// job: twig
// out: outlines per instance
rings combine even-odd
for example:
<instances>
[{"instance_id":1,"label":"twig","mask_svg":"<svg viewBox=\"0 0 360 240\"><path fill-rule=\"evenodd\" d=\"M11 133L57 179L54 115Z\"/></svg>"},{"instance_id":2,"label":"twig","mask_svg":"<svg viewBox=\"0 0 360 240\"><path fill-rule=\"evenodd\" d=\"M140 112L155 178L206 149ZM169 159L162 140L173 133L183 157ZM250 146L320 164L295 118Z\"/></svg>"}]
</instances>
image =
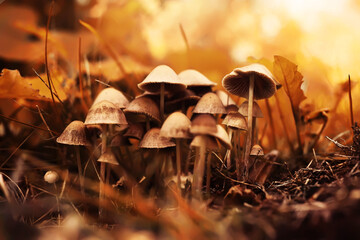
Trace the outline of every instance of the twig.
<instances>
[{"instance_id":1,"label":"twig","mask_svg":"<svg viewBox=\"0 0 360 240\"><path fill-rule=\"evenodd\" d=\"M52 138L56 138L55 137L49 127L44 118L38 105L36 105L37 108L40 116L47 129L52 137Z\"/></svg>"},{"instance_id":2,"label":"twig","mask_svg":"<svg viewBox=\"0 0 360 240\"><path fill-rule=\"evenodd\" d=\"M8 120L13 121L20 124L30 127L34 129L36 129L44 131L48 131L48 129L46 129L36 126L22 122L19 121L15 119L7 117L1 114L0 113L0 117L1 117ZM51 130L50 131L58 135L59 133L56 132Z\"/></svg>"}]
</instances>

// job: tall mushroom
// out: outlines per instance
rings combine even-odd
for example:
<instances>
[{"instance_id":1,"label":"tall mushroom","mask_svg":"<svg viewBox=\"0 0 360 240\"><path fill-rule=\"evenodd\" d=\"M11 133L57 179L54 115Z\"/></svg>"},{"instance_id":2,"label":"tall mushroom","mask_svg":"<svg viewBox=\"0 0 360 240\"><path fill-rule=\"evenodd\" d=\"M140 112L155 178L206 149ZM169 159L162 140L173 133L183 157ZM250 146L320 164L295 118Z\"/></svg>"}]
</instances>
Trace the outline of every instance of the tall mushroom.
<instances>
[{"instance_id":1,"label":"tall mushroom","mask_svg":"<svg viewBox=\"0 0 360 240\"><path fill-rule=\"evenodd\" d=\"M108 125L126 125L128 124L126 120L125 116L122 110L114 105L114 104L106 100L104 100L96 104L91 107L88 113L85 121L85 125L102 125L102 132L101 137L102 135L101 153L102 155L106 152L107 148L108 129ZM99 217L102 213L101 203L103 196L106 162L101 162L100 167L100 179L99 202L100 200Z\"/></svg>"},{"instance_id":2,"label":"tall mushroom","mask_svg":"<svg viewBox=\"0 0 360 240\"><path fill-rule=\"evenodd\" d=\"M274 95L277 88L277 83L275 79L269 70L263 65L255 63L244 67L234 69L231 73L228 74L223 78L222 83L223 87L229 92L235 95L246 98L249 102L248 113L248 132L246 142L245 154L244 158L245 166L245 178L247 178L249 169L248 170L249 159L250 149L251 151L252 133L253 103L254 99L260 99L269 98Z\"/></svg>"},{"instance_id":3,"label":"tall mushroom","mask_svg":"<svg viewBox=\"0 0 360 240\"><path fill-rule=\"evenodd\" d=\"M155 93L160 92L160 111L161 121L165 120L164 119L164 101L165 91L174 92L184 90L186 87L186 85L180 81L178 75L169 66L163 65L159 65L151 71L147 77L140 83L139 82L138 87L142 90Z\"/></svg>"},{"instance_id":4,"label":"tall mushroom","mask_svg":"<svg viewBox=\"0 0 360 240\"><path fill-rule=\"evenodd\" d=\"M72 121L65 129L63 132L56 140L59 143L69 145L74 145L75 147L76 153L77 163L79 178L80 188L82 193L84 194L84 186L82 170L80 155L80 151L79 146L84 146L88 144L86 137L85 126L83 122L79 121L75 120L77 121Z\"/></svg>"},{"instance_id":5,"label":"tall mushroom","mask_svg":"<svg viewBox=\"0 0 360 240\"><path fill-rule=\"evenodd\" d=\"M181 155L180 143L181 145L180 139L186 139L191 138L190 132L189 131L191 123L191 122L185 114L179 112L175 112L168 116L168 117L164 122L162 126L160 131L160 135L163 136L170 138L174 138L176 143L176 159L177 179L177 183L180 190L181 181L180 176L181 178L181 158L180 153Z\"/></svg>"}]
</instances>

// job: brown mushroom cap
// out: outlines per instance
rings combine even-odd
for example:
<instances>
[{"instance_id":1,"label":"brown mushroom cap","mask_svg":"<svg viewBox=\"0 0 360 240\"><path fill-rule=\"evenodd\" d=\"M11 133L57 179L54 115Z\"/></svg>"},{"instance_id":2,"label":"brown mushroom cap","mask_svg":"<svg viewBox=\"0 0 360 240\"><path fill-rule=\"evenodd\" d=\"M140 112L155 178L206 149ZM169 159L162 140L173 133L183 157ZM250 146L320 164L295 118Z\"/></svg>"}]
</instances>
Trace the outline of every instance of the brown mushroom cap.
<instances>
[{"instance_id":1,"label":"brown mushroom cap","mask_svg":"<svg viewBox=\"0 0 360 240\"><path fill-rule=\"evenodd\" d=\"M182 90L186 88L186 85L180 81L178 75L169 66L163 65L159 65L150 72L149 74L142 82L138 84L138 87L142 90L150 92L160 92L160 89L161 83L165 83L164 84L165 91L169 91L173 92Z\"/></svg>"},{"instance_id":2,"label":"brown mushroom cap","mask_svg":"<svg viewBox=\"0 0 360 240\"><path fill-rule=\"evenodd\" d=\"M213 82L210 80L208 78L198 71L193 69L188 69L179 73L179 75L180 81L189 87L195 87L193 86L200 87L206 87L210 86L211 87L217 85L217 83Z\"/></svg>"},{"instance_id":3,"label":"brown mushroom cap","mask_svg":"<svg viewBox=\"0 0 360 240\"><path fill-rule=\"evenodd\" d=\"M222 123L223 124L231 128L236 129L243 130L247 131L247 124L246 120L244 116L238 112L231 112L227 114Z\"/></svg>"},{"instance_id":4,"label":"brown mushroom cap","mask_svg":"<svg viewBox=\"0 0 360 240\"><path fill-rule=\"evenodd\" d=\"M170 113L181 109L182 103L187 109L189 106L193 106L197 104L200 99L200 97L196 95L195 94L194 92L188 89L183 90L185 91L179 91L177 92L168 99L165 104L165 111Z\"/></svg>"},{"instance_id":5,"label":"brown mushroom cap","mask_svg":"<svg viewBox=\"0 0 360 240\"><path fill-rule=\"evenodd\" d=\"M103 153L97 161L100 162L102 162L115 165L119 165L119 164L115 156L111 150L108 150L104 153Z\"/></svg>"},{"instance_id":6,"label":"brown mushroom cap","mask_svg":"<svg viewBox=\"0 0 360 240\"><path fill-rule=\"evenodd\" d=\"M171 138L191 138L191 136L189 131L191 124L191 122L189 118L184 114L180 112L175 112L170 115L167 118L164 122L162 126L160 131L160 135L163 136Z\"/></svg>"},{"instance_id":7,"label":"brown mushroom cap","mask_svg":"<svg viewBox=\"0 0 360 240\"><path fill-rule=\"evenodd\" d=\"M106 100L112 103L118 108L124 109L125 108L129 105L129 101L128 100L122 92L114 88L110 87L102 90L98 95L94 101L93 105L94 105L102 101Z\"/></svg>"},{"instance_id":8,"label":"brown mushroom cap","mask_svg":"<svg viewBox=\"0 0 360 240\"><path fill-rule=\"evenodd\" d=\"M190 147L201 147L201 144L204 143L205 143L206 149L209 150L213 150L218 149L218 145L215 138L211 136L203 135L197 135L199 136L195 136L190 144Z\"/></svg>"},{"instance_id":9,"label":"brown mushroom cap","mask_svg":"<svg viewBox=\"0 0 360 240\"><path fill-rule=\"evenodd\" d=\"M88 113L85 121L85 125L108 124L112 124L127 125L127 122L125 116L123 112L120 108L118 108L112 103L108 101L104 100L96 104L91 107Z\"/></svg>"},{"instance_id":10,"label":"brown mushroom cap","mask_svg":"<svg viewBox=\"0 0 360 240\"><path fill-rule=\"evenodd\" d=\"M210 135L214 137L219 140L219 141L225 148L230 149L232 148L231 143L229 136L224 128L219 124L217 124L217 132L215 133L210 133Z\"/></svg>"},{"instance_id":11,"label":"brown mushroom cap","mask_svg":"<svg viewBox=\"0 0 360 240\"><path fill-rule=\"evenodd\" d=\"M130 123L128 128L124 134L125 137L138 139L138 140L142 139L142 138L144 134L144 128L142 124L136 123Z\"/></svg>"},{"instance_id":12,"label":"brown mushroom cap","mask_svg":"<svg viewBox=\"0 0 360 240\"><path fill-rule=\"evenodd\" d=\"M314 122L324 121L326 119L327 121L328 117L328 114L330 110L329 108L325 108L311 112L305 116L305 123Z\"/></svg>"},{"instance_id":13,"label":"brown mushroom cap","mask_svg":"<svg viewBox=\"0 0 360 240\"><path fill-rule=\"evenodd\" d=\"M214 117L212 115L208 114L199 114L194 117L191 123L190 129L190 133L197 135L198 134L205 134L216 133L217 129L216 125L216 121Z\"/></svg>"},{"instance_id":14,"label":"brown mushroom cap","mask_svg":"<svg viewBox=\"0 0 360 240\"><path fill-rule=\"evenodd\" d=\"M261 146L257 144L255 144L252 148L250 154L250 156L264 156L264 154L263 150Z\"/></svg>"},{"instance_id":15,"label":"brown mushroom cap","mask_svg":"<svg viewBox=\"0 0 360 240\"><path fill-rule=\"evenodd\" d=\"M226 114L226 110L219 97L214 93L206 93L206 94L202 96L198 103L196 105L193 111L193 113L197 113L214 114Z\"/></svg>"},{"instance_id":16,"label":"brown mushroom cap","mask_svg":"<svg viewBox=\"0 0 360 240\"><path fill-rule=\"evenodd\" d=\"M253 105L253 117L258 118L262 118L264 117L259 105L254 100ZM248 101L244 101L239 107L239 113L246 117L248 117Z\"/></svg>"},{"instance_id":17,"label":"brown mushroom cap","mask_svg":"<svg viewBox=\"0 0 360 240\"><path fill-rule=\"evenodd\" d=\"M215 93L219 98L224 106L225 107L231 106L234 105L236 106L237 105L235 101L225 92L221 90L216 90Z\"/></svg>"},{"instance_id":18,"label":"brown mushroom cap","mask_svg":"<svg viewBox=\"0 0 360 240\"><path fill-rule=\"evenodd\" d=\"M77 120L72 122L67 126L63 132L56 140L58 143L70 145L87 145L86 133L85 128L86 130L84 123L81 121L77 121Z\"/></svg>"},{"instance_id":19,"label":"brown mushroom cap","mask_svg":"<svg viewBox=\"0 0 360 240\"><path fill-rule=\"evenodd\" d=\"M140 148L144 148L159 149L163 148L174 147L176 146L174 142L171 141L171 138L160 136L160 128L152 128L145 134L142 140L141 142L140 140L139 146Z\"/></svg>"},{"instance_id":20,"label":"brown mushroom cap","mask_svg":"<svg viewBox=\"0 0 360 240\"><path fill-rule=\"evenodd\" d=\"M145 97L139 97L130 102L129 106L124 110L124 112L129 120L131 119L136 122L145 122L147 118L141 118L141 115L148 117L150 121L154 121L158 123L159 124L161 123L160 118L160 113L158 105L151 98Z\"/></svg>"},{"instance_id":21,"label":"brown mushroom cap","mask_svg":"<svg viewBox=\"0 0 360 240\"><path fill-rule=\"evenodd\" d=\"M232 94L249 99L249 91L250 75L254 74L254 99L262 99L271 97L275 92L277 87L275 79L269 70L263 65L255 63L244 67L234 69L233 71L225 76L222 81L222 84L225 89Z\"/></svg>"}]
</instances>

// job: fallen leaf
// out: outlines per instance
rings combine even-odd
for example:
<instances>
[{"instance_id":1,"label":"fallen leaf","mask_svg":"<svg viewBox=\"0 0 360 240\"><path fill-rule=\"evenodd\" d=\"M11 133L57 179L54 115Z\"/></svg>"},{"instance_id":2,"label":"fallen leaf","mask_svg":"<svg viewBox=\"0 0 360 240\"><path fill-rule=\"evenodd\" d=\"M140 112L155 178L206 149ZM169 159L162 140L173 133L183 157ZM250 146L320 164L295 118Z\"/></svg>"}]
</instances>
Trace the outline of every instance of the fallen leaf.
<instances>
[{"instance_id":1,"label":"fallen leaf","mask_svg":"<svg viewBox=\"0 0 360 240\"><path fill-rule=\"evenodd\" d=\"M37 77L22 77L18 70L3 69L0 75L0 98L25 98L23 99L50 101L51 99L50 91L48 89L42 81ZM55 88L57 89L58 95L60 99L64 100L66 97L65 93L61 90L60 85L61 83L59 78L53 75L53 80Z\"/></svg>"},{"instance_id":2,"label":"fallen leaf","mask_svg":"<svg viewBox=\"0 0 360 240\"><path fill-rule=\"evenodd\" d=\"M306 99L303 91L301 88L303 81L303 77L301 73L297 71L297 66L293 63L285 58L280 56L274 56L274 60L273 71L276 79L282 84L284 89L290 100L292 107L298 110L301 102Z\"/></svg>"}]
</instances>

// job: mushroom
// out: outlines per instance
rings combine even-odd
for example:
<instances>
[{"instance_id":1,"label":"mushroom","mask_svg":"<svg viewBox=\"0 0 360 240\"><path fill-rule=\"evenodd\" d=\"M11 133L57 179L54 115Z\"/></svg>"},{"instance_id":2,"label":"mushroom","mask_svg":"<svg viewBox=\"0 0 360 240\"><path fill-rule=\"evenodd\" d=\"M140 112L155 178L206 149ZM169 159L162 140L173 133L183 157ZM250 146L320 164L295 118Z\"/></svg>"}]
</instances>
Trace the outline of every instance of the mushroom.
<instances>
[{"instance_id":1,"label":"mushroom","mask_svg":"<svg viewBox=\"0 0 360 240\"><path fill-rule=\"evenodd\" d=\"M129 101L128 100L122 92L114 88L110 87L102 90L97 96L93 103L93 105L105 100L110 102L114 104L117 108L123 109L127 107L129 105Z\"/></svg>"},{"instance_id":2,"label":"mushroom","mask_svg":"<svg viewBox=\"0 0 360 240\"><path fill-rule=\"evenodd\" d=\"M222 123L228 127L230 141L232 140L234 132L236 134L238 130L243 131L247 131L247 125L245 117L240 113L238 112L231 112L227 114ZM239 139L235 137L234 145L236 162L236 168L237 178L240 179L240 156L238 147L237 147ZM227 160L227 168L229 169L231 166L231 151L227 149L227 152L225 156L225 160Z\"/></svg>"},{"instance_id":3,"label":"mushroom","mask_svg":"<svg viewBox=\"0 0 360 240\"><path fill-rule=\"evenodd\" d=\"M207 135L217 132L216 120L212 115L208 114L201 114L195 116L191 123L190 132L195 136L194 141L196 137L198 143L195 145L193 142L190 146L196 146L199 152L196 156L194 170L193 174L194 178L193 183L193 195L196 197L201 198L201 189L203 181L204 172L205 166L205 161L206 147L210 144L208 139L210 138Z\"/></svg>"},{"instance_id":4,"label":"mushroom","mask_svg":"<svg viewBox=\"0 0 360 240\"><path fill-rule=\"evenodd\" d=\"M223 87L229 92L235 95L242 97L247 98L249 102L248 113L248 132L246 141L245 156L244 160L245 164L245 178L247 178L249 169L249 156L251 147L252 137L252 129L253 103L254 99L259 99L270 98L281 85L277 84L276 80L268 69L264 65L258 64L252 64L247 66L239 68L234 69L230 74L228 74L223 78L222 83Z\"/></svg>"},{"instance_id":5,"label":"mushroom","mask_svg":"<svg viewBox=\"0 0 360 240\"><path fill-rule=\"evenodd\" d=\"M106 100L105 100L93 105L92 105L86 117L85 125L102 125L102 132L101 136L102 140L101 149L101 155L105 153L107 149L108 125L126 125L128 124L124 114L122 110L114 105L114 104ZM101 202L103 197L105 174L106 162L100 162L100 182L99 199L100 205L99 212L99 216L103 215L102 214Z\"/></svg>"},{"instance_id":6,"label":"mushroom","mask_svg":"<svg viewBox=\"0 0 360 240\"><path fill-rule=\"evenodd\" d=\"M195 93L189 89L185 89L185 90L177 92L171 96L168 100L165 105L166 112L170 113L175 111L180 110L185 114L186 114L188 108L197 104L200 98L199 96L195 95Z\"/></svg>"},{"instance_id":7,"label":"mushroom","mask_svg":"<svg viewBox=\"0 0 360 240\"><path fill-rule=\"evenodd\" d=\"M74 145L75 147L77 163L79 178L80 188L82 193L84 194L84 181L82 172L82 168L80 156L80 150L79 146L84 146L88 144L88 142L86 138L86 130L85 132L86 127L82 121L75 120L77 121L72 121L65 129L62 133L56 140L59 143L69 145Z\"/></svg>"},{"instance_id":8,"label":"mushroom","mask_svg":"<svg viewBox=\"0 0 360 240\"><path fill-rule=\"evenodd\" d=\"M180 139L187 139L191 138L191 136L189 130L191 123L191 122L185 114L179 112L175 112L168 116L168 117L164 122L162 126L160 131L160 135L163 136L170 138L174 138L175 139L176 147L176 159L177 179L177 183L180 190L181 184L181 148L180 150L181 144Z\"/></svg>"},{"instance_id":9,"label":"mushroom","mask_svg":"<svg viewBox=\"0 0 360 240\"><path fill-rule=\"evenodd\" d=\"M152 128L145 134L143 138L140 142L139 144L139 148L150 150L156 150L158 156L159 157L163 157L164 159L163 163L163 167L167 168L166 167L171 161L168 160L169 154L165 153L167 149L172 148L176 146L174 142L171 141L171 138L166 137L160 135L160 128ZM159 170L158 166L159 162L155 162L155 168ZM161 171L160 173L159 175L161 175ZM158 178L158 174L156 177Z\"/></svg>"},{"instance_id":10,"label":"mushroom","mask_svg":"<svg viewBox=\"0 0 360 240\"><path fill-rule=\"evenodd\" d=\"M313 123L320 123L321 125L320 129L315 133L315 136L311 144L309 144L308 141L305 147L303 148L305 149L304 152L307 153L313 148L314 148L327 124L328 120L328 114L330 110L328 108L324 108L316 111L314 111L305 116L305 123L310 125Z\"/></svg>"},{"instance_id":11,"label":"mushroom","mask_svg":"<svg viewBox=\"0 0 360 240\"><path fill-rule=\"evenodd\" d=\"M179 73L179 75L180 81L186 85L188 89L192 90L197 95L201 97L202 96L207 93L212 91L212 87L218 84L209 80L208 78L198 71L193 69L188 69Z\"/></svg>"},{"instance_id":12,"label":"mushroom","mask_svg":"<svg viewBox=\"0 0 360 240\"><path fill-rule=\"evenodd\" d=\"M155 93L160 92L160 113L161 121L165 120L164 119L164 101L165 91L174 92L184 90L186 87L186 85L180 81L178 76L169 66L163 65L159 65L151 71L147 77L140 83L139 82L138 87L142 90Z\"/></svg>"},{"instance_id":13,"label":"mushroom","mask_svg":"<svg viewBox=\"0 0 360 240\"><path fill-rule=\"evenodd\" d=\"M157 126L161 124L160 115L159 109L155 102L150 98L146 97L138 97L140 98L136 98L130 102L129 106L124 110L126 117L130 122L146 122L146 129L149 130L150 128L150 122L155 122Z\"/></svg>"},{"instance_id":14,"label":"mushroom","mask_svg":"<svg viewBox=\"0 0 360 240\"><path fill-rule=\"evenodd\" d=\"M207 94L203 95L193 110L193 113L212 114L225 114L227 113L225 108L220 99L215 93L205 93Z\"/></svg>"}]
</instances>

